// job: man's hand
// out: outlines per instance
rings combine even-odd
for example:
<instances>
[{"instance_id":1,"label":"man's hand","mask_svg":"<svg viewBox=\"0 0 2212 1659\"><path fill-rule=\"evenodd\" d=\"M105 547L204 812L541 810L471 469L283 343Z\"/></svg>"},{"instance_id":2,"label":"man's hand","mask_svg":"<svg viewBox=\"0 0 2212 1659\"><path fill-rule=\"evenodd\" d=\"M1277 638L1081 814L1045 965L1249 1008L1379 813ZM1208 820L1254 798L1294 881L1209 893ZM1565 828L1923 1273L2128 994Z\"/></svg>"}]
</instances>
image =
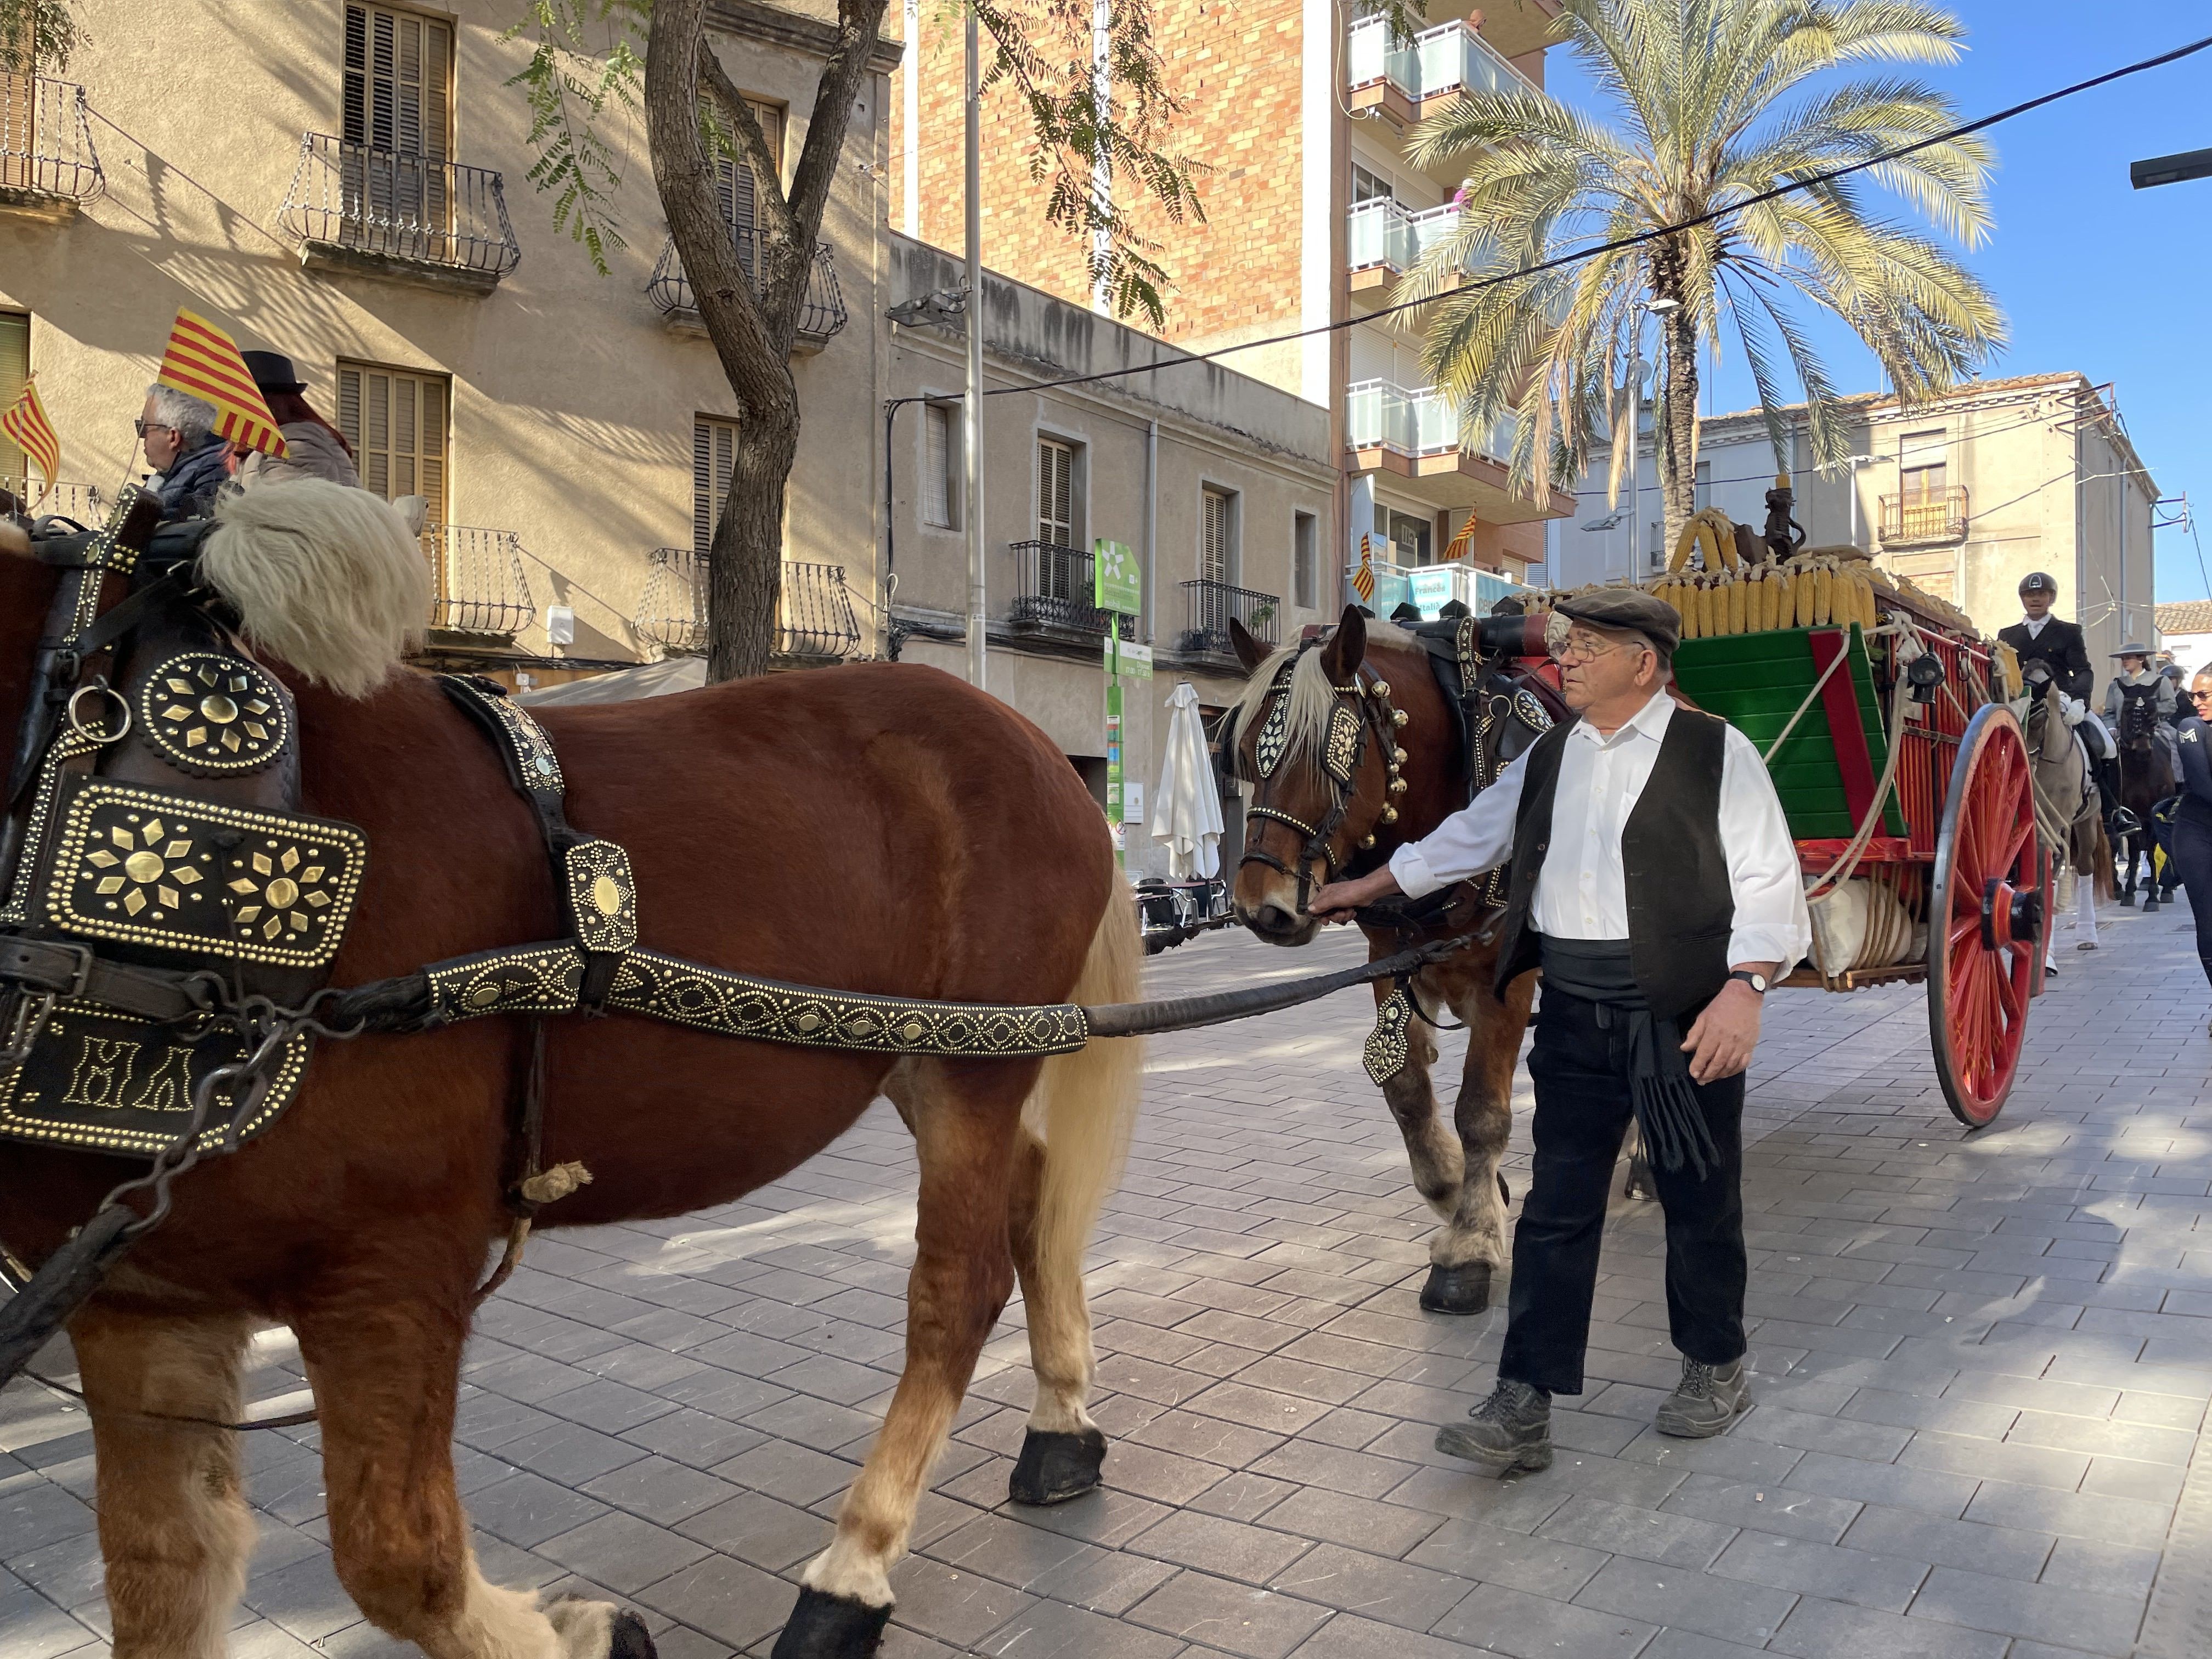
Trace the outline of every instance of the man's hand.
<instances>
[{"instance_id":1,"label":"man's hand","mask_svg":"<svg viewBox=\"0 0 2212 1659\"><path fill-rule=\"evenodd\" d=\"M1691 1056L1690 1071L1692 1079L1701 1085L1746 1071L1758 1042L1763 998L1743 981L1731 979L1705 1008L1687 1034L1681 1048Z\"/></svg>"},{"instance_id":2,"label":"man's hand","mask_svg":"<svg viewBox=\"0 0 2212 1659\"><path fill-rule=\"evenodd\" d=\"M1310 913L1325 923L1351 921L1354 909L1401 890L1387 866L1363 878L1327 884L1316 890L1309 902Z\"/></svg>"}]
</instances>

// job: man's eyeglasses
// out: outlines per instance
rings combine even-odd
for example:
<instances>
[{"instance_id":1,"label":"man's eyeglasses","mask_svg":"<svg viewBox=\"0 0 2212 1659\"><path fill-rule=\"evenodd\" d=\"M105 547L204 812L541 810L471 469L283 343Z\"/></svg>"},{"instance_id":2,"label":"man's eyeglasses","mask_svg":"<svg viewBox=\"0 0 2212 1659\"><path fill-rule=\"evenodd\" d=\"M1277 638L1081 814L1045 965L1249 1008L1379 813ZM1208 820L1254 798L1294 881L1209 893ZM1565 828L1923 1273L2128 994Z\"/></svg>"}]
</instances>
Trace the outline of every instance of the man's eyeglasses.
<instances>
[{"instance_id":1,"label":"man's eyeglasses","mask_svg":"<svg viewBox=\"0 0 2212 1659\"><path fill-rule=\"evenodd\" d=\"M142 417L134 419L134 431L142 442L149 431L156 429L175 432L179 429L163 422L148 422Z\"/></svg>"},{"instance_id":2,"label":"man's eyeglasses","mask_svg":"<svg viewBox=\"0 0 2212 1659\"><path fill-rule=\"evenodd\" d=\"M1563 642L1550 650L1553 659L1565 665L1586 665L1628 647L1626 642L1608 643L1595 636L1571 632Z\"/></svg>"}]
</instances>

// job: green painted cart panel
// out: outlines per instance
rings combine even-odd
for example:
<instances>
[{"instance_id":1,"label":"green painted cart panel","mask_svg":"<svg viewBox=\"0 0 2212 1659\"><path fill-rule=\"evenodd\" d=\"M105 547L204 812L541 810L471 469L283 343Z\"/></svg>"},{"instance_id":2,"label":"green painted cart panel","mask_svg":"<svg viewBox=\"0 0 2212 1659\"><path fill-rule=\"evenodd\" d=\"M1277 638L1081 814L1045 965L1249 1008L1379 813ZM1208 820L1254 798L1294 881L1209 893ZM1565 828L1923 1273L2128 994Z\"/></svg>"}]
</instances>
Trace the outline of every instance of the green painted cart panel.
<instances>
[{"instance_id":1,"label":"green painted cart panel","mask_svg":"<svg viewBox=\"0 0 2212 1659\"><path fill-rule=\"evenodd\" d=\"M1810 693L1818 678L1809 637L1814 629L1796 629L1681 641L1674 661L1675 679L1698 707L1727 719L1765 753ZM1795 839L1849 839L1858 828L1848 808L1841 773L1835 760L1832 733L1821 698L1808 709L1769 768ZM1838 672L1849 675L1874 775L1878 780L1887 762L1887 743L1863 631L1851 623L1846 663ZM1907 833L1893 790L1884 806L1885 832L1896 837Z\"/></svg>"}]
</instances>

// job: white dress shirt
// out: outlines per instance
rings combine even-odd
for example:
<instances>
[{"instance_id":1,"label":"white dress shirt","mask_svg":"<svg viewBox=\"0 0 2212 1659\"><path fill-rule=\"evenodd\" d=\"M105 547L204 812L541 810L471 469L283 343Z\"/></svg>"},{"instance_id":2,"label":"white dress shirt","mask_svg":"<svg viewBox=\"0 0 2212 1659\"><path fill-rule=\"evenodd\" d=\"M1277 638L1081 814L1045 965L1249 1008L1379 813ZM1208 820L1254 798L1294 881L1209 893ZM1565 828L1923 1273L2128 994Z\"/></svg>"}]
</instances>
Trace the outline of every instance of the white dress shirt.
<instances>
[{"instance_id":1,"label":"white dress shirt","mask_svg":"<svg viewBox=\"0 0 2212 1659\"><path fill-rule=\"evenodd\" d=\"M2040 617L2023 616L2023 625L2031 639L2037 638L2051 619L2049 613Z\"/></svg>"},{"instance_id":2,"label":"white dress shirt","mask_svg":"<svg viewBox=\"0 0 2212 1659\"><path fill-rule=\"evenodd\" d=\"M1556 781L1549 845L1534 892L1531 921L1539 932L1556 938L1589 940L1625 939L1630 936L1620 837L1652 770L1676 704L1663 690L1608 738L1581 721L1567 733ZM1796 848L1765 763L1751 741L1732 726L1726 730L1718 826L1735 906L1727 956L1729 963L1776 962L1785 973L1810 950L1811 931ZM1466 808L1445 819L1427 838L1397 849L1389 864L1405 893L1417 896L1502 864L1510 857L1528 754L1525 751Z\"/></svg>"}]
</instances>

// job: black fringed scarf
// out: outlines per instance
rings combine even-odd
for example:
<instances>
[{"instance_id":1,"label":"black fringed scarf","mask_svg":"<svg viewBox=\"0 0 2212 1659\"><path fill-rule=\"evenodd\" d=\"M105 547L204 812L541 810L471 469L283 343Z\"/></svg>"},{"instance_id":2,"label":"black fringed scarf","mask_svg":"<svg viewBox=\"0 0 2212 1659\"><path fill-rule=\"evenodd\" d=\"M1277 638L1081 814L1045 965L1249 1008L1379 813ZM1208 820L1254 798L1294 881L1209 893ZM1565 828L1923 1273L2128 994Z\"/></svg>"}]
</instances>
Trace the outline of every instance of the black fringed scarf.
<instances>
[{"instance_id":1,"label":"black fringed scarf","mask_svg":"<svg viewBox=\"0 0 2212 1659\"><path fill-rule=\"evenodd\" d=\"M1694 1090L1677 1021L1656 1018L1633 978L1628 940L1562 940L1547 935L1540 940L1544 988L1597 1004L1601 1027L1610 1027L1614 1018L1625 1018L1630 1048L1632 1104L1650 1154L1666 1170L1679 1170L1687 1161L1701 1180L1719 1160Z\"/></svg>"}]
</instances>

